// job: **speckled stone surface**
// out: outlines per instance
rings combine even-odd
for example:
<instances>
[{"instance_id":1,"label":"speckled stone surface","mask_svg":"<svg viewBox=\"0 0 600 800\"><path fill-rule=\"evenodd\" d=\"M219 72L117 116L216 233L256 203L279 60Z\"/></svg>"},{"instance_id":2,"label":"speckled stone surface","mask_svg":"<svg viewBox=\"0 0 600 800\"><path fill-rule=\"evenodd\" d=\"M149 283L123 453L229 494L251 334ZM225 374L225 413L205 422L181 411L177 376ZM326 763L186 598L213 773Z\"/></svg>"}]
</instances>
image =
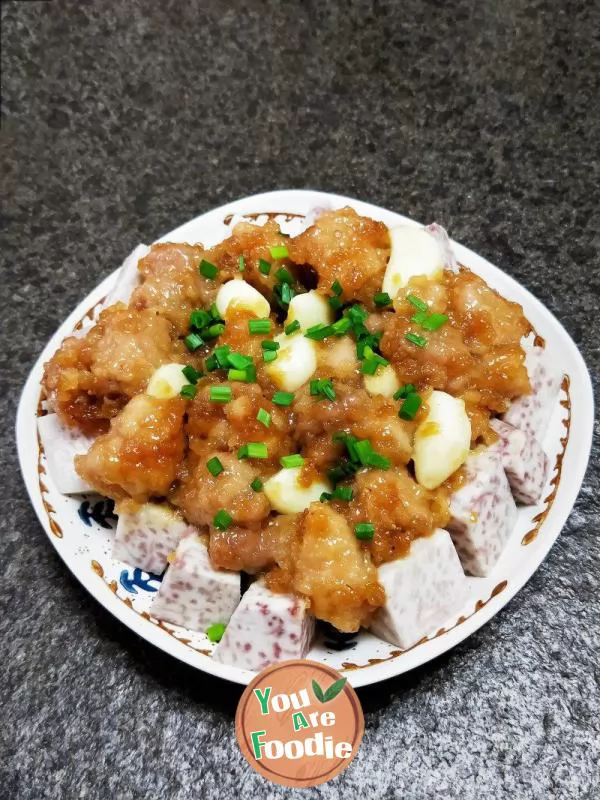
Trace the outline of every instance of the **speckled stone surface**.
<instances>
[{"instance_id":1,"label":"speckled stone surface","mask_svg":"<svg viewBox=\"0 0 600 800\"><path fill-rule=\"evenodd\" d=\"M140 241L150 240L203 211L236 197L270 188L311 187L347 193L424 220L439 219L457 238L497 263L535 293L571 332L596 378L600 364L597 313L600 291L600 7L595 0L506 0L321 2L52 0L2 3L2 192L0 400L4 425L0 432L4 494L0 524L1 669L0 796L14 800L53 798L281 798L295 793L269 786L246 766L234 743L232 719L240 690L184 667L129 633L86 594L58 559L33 515L18 472L13 439L13 416L25 374L61 318ZM335 798L591 798L599 796L600 706L598 691L600 462L597 441L584 487L564 533L535 577L493 621L452 652L414 673L359 693L367 716L364 746L351 768L329 785L296 796Z\"/></svg>"}]
</instances>

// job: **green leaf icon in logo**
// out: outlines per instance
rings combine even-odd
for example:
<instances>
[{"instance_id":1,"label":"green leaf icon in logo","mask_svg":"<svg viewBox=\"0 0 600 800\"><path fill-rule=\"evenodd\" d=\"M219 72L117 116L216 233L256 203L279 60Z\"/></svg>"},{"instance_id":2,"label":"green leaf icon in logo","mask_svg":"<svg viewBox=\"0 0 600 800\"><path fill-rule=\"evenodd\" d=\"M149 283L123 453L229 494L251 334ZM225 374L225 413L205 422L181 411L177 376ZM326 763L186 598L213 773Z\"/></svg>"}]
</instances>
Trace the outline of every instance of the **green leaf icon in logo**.
<instances>
[{"instance_id":1,"label":"green leaf icon in logo","mask_svg":"<svg viewBox=\"0 0 600 800\"><path fill-rule=\"evenodd\" d=\"M326 703L334 699L342 690L348 678L341 678L337 680L324 692L316 680L312 679L312 687L316 698L322 703Z\"/></svg>"}]
</instances>

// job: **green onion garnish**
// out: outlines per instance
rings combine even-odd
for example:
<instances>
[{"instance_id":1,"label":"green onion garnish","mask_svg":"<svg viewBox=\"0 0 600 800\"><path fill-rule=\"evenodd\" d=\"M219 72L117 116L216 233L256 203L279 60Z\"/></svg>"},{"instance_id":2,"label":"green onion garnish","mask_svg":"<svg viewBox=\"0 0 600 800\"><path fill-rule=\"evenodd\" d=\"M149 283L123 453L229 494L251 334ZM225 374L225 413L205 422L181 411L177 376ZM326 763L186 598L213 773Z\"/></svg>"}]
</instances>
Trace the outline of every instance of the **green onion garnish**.
<instances>
[{"instance_id":1,"label":"green onion garnish","mask_svg":"<svg viewBox=\"0 0 600 800\"><path fill-rule=\"evenodd\" d=\"M202 259L199 270L202 275L206 278L210 279L214 279L218 272L218 268L214 264Z\"/></svg>"},{"instance_id":2,"label":"green onion garnish","mask_svg":"<svg viewBox=\"0 0 600 800\"><path fill-rule=\"evenodd\" d=\"M222 345L214 348L213 353L220 368L226 368L230 365L228 358L230 351L230 347L227 345Z\"/></svg>"},{"instance_id":3,"label":"green onion garnish","mask_svg":"<svg viewBox=\"0 0 600 800\"><path fill-rule=\"evenodd\" d=\"M334 311L338 311L342 307L343 303L339 297L335 296L328 297L328 302L330 306Z\"/></svg>"},{"instance_id":4,"label":"green onion garnish","mask_svg":"<svg viewBox=\"0 0 600 800\"><path fill-rule=\"evenodd\" d=\"M219 364L216 357L214 353L206 359L205 364L206 370L210 372L215 370L219 368Z\"/></svg>"},{"instance_id":5,"label":"green onion garnish","mask_svg":"<svg viewBox=\"0 0 600 800\"><path fill-rule=\"evenodd\" d=\"M341 296L343 292L343 288L339 281L335 280L331 287L331 291L337 296Z\"/></svg>"},{"instance_id":6,"label":"green onion garnish","mask_svg":"<svg viewBox=\"0 0 600 800\"><path fill-rule=\"evenodd\" d=\"M422 300L414 295L410 293L407 297L407 300L416 308L420 311L427 311L428 307L427 303Z\"/></svg>"},{"instance_id":7,"label":"green onion garnish","mask_svg":"<svg viewBox=\"0 0 600 800\"><path fill-rule=\"evenodd\" d=\"M263 259L259 259L259 263L258 268L260 273L264 275L269 275L269 274L271 270L271 264Z\"/></svg>"},{"instance_id":8,"label":"green onion garnish","mask_svg":"<svg viewBox=\"0 0 600 800\"><path fill-rule=\"evenodd\" d=\"M197 309L191 312L189 322L191 327L195 328L198 330L200 330L207 326L211 321L211 315L206 311L201 309Z\"/></svg>"},{"instance_id":9,"label":"green onion garnish","mask_svg":"<svg viewBox=\"0 0 600 800\"><path fill-rule=\"evenodd\" d=\"M281 283L293 284L294 278L292 274L285 268L281 267L275 274L276 279Z\"/></svg>"},{"instance_id":10,"label":"green onion garnish","mask_svg":"<svg viewBox=\"0 0 600 800\"><path fill-rule=\"evenodd\" d=\"M422 403L421 397L415 393L409 393L406 397L399 411L399 415L402 419L409 420L413 420Z\"/></svg>"},{"instance_id":11,"label":"green onion garnish","mask_svg":"<svg viewBox=\"0 0 600 800\"><path fill-rule=\"evenodd\" d=\"M263 485L262 481L257 477L250 483L250 487L255 491L259 491L262 489Z\"/></svg>"},{"instance_id":12,"label":"green onion garnish","mask_svg":"<svg viewBox=\"0 0 600 800\"><path fill-rule=\"evenodd\" d=\"M284 330L286 335L291 335L299 330L301 326L299 320L295 320L285 326Z\"/></svg>"},{"instance_id":13,"label":"green onion garnish","mask_svg":"<svg viewBox=\"0 0 600 800\"><path fill-rule=\"evenodd\" d=\"M260 408L257 414L256 419L267 428L271 425L271 415L264 408Z\"/></svg>"},{"instance_id":14,"label":"green onion garnish","mask_svg":"<svg viewBox=\"0 0 600 800\"><path fill-rule=\"evenodd\" d=\"M240 273L245 271L245 257L241 254L238 259L238 265Z\"/></svg>"},{"instance_id":15,"label":"green onion garnish","mask_svg":"<svg viewBox=\"0 0 600 800\"><path fill-rule=\"evenodd\" d=\"M213 523L214 527L220 530L226 530L232 522L233 520L232 516L224 509L220 509L215 515L213 519Z\"/></svg>"},{"instance_id":16,"label":"green onion garnish","mask_svg":"<svg viewBox=\"0 0 600 800\"><path fill-rule=\"evenodd\" d=\"M203 339L199 335L195 333L190 333L184 338L184 342L187 348L192 352L200 348L204 343Z\"/></svg>"},{"instance_id":17,"label":"green onion garnish","mask_svg":"<svg viewBox=\"0 0 600 800\"><path fill-rule=\"evenodd\" d=\"M351 326L351 322L349 318L343 316L342 318L333 323L331 326L333 334L337 336L341 336L348 332Z\"/></svg>"},{"instance_id":18,"label":"green onion garnish","mask_svg":"<svg viewBox=\"0 0 600 800\"><path fill-rule=\"evenodd\" d=\"M228 369L227 379L231 381L246 382L247 376L246 370L232 369Z\"/></svg>"},{"instance_id":19,"label":"green onion garnish","mask_svg":"<svg viewBox=\"0 0 600 800\"><path fill-rule=\"evenodd\" d=\"M225 330L225 323L215 323L202 331L202 334L205 338L210 339L215 338L221 335Z\"/></svg>"},{"instance_id":20,"label":"green onion garnish","mask_svg":"<svg viewBox=\"0 0 600 800\"><path fill-rule=\"evenodd\" d=\"M345 501L351 501L353 498L353 489L348 486L339 486L334 489L332 495L332 499L337 499Z\"/></svg>"},{"instance_id":21,"label":"green onion garnish","mask_svg":"<svg viewBox=\"0 0 600 800\"><path fill-rule=\"evenodd\" d=\"M420 323L422 327L426 330L431 331L435 331L442 327L448 320L448 316L446 314L438 313L433 313L428 316Z\"/></svg>"},{"instance_id":22,"label":"green onion garnish","mask_svg":"<svg viewBox=\"0 0 600 800\"><path fill-rule=\"evenodd\" d=\"M215 320L220 320L222 319L219 311L217 307L216 303L212 303L209 309L210 316Z\"/></svg>"},{"instance_id":23,"label":"green onion garnish","mask_svg":"<svg viewBox=\"0 0 600 800\"><path fill-rule=\"evenodd\" d=\"M262 442L252 442L242 445L238 450L238 459L253 458L265 459L268 458L268 452L267 445Z\"/></svg>"},{"instance_id":24,"label":"green onion garnish","mask_svg":"<svg viewBox=\"0 0 600 800\"><path fill-rule=\"evenodd\" d=\"M322 322L307 329L304 335L307 338L317 341L321 341L333 334L333 330L332 325L323 324Z\"/></svg>"},{"instance_id":25,"label":"green onion garnish","mask_svg":"<svg viewBox=\"0 0 600 800\"><path fill-rule=\"evenodd\" d=\"M281 246L276 246L270 247L270 254L273 259L281 259L288 258L289 254L287 246L283 245L279 245Z\"/></svg>"},{"instance_id":26,"label":"green onion garnish","mask_svg":"<svg viewBox=\"0 0 600 800\"><path fill-rule=\"evenodd\" d=\"M412 384L406 384L398 389L394 394L393 397L394 400L398 400L406 397L410 394L416 392L416 387Z\"/></svg>"},{"instance_id":27,"label":"green onion garnish","mask_svg":"<svg viewBox=\"0 0 600 800\"><path fill-rule=\"evenodd\" d=\"M213 402L222 403L228 403L232 398L232 391L231 387L227 386L211 386L209 393L210 400Z\"/></svg>"},{"instance_id":28,"label":"green onion garnish","mask_svg":"<svg viewBox=\"0 0 600 800\"><path fill-rule=\"evenodd\" d=\"M187 399L192 399L196 396L197 386L193 384L187 384L182 387L180 391L181 396Z\"/></svg>"},{"instance_id":29,"label":"green onion garnish","mask_svg":"<svg viewBox=\"0 0 600 800\"><path fill-rule=\"evenodd\" d=\"M310 381L309 387L310 395L313 396L321 396L332 401L336 399L336 394L331 379L316 379Z\"/></svg>"},{"instance_id":30,"label":"green onion garnish","mask_svg":"<svg viewBox=\"0 0 600 800\"><path fill-rule=\"evenodd\" d=\"M281 303L285 306L289 305L294 295L294 293L291 287L288 283L281 283Z\"/></svg>"},{"instance_id":31,"label":"green onion garnish","mask_svg":"<svg viewBox=\"0 0 600 800\"><path fill-rule=\"evenodd\" d=\"M272 398L272 402L276 405L282 406L286 407L291 405L294 400L294 395L295 394L283 391L278 391L273 394Z\"/></svg>"},{"instance_id":32,"label":"green onion garnish","mask_svg":"<svg viewBox=\"0 0 600 800\"><path fill-rule=\"evenodd\" d=\"M274 351L279 350L281 345L277 342L272 340L264 340L260 343L263 350Z\"/></svg>"},{"instance_id":33,"label":"green onion garnish","mask_svg":"<svg viewBox=\"0 0 600 800\"><path fill-rule=\"evenodd\" d=\"M196 370L192 365L188 365L182 368L182 373L191 384L196 384L198 380L202 377L203 372Z\"/></svg>"},{"instance_id":34,"label":"green onion garnish","mask_svg":"<svg viewBox=\"0 0 600 800\"><path fill-rule=\"evenodd\" d=\"M226 625L221 623L216 623L209 626L206 631L206 635L211 643L216 643L220 642L223 636L226 629Z\"/></svg>"},{"instance_id":35,"label":"green onion garnish","mask_svg":"<svg viewBox=\"0 0 600 800\"><path fill-rule=\"evenodd\" d=\"M332 499L332 493L326 492L322 492L319 498L320 502L326 502Z\"/></svg>"},{"instance_id":36,"label":"green onion garnish","mask_svg":"<svg viewBox=\"0 0 600 800\"><path fill-rule=\"evenodd\" d=\"M263 359L264 363L271 363L277 359L278 355L277 350L268 350L263 352Z\"/></svg>"},{"instance_id":37,"label":"green onion garnish","mask_svg":"<svg viewBox=\"0 0 600 800\"><path fill-rule=\"evenodd\" d=\"M287 468L293 468L302 466L305 462L305 459L299 454L290 454L292 455L281 456L280 461L282 467Z\"/></svg>"},{"instance_id":38,"label":"green onion garnish","mask_svg":"<svg viewBox=\"0 0 600 800\"><path fill-rule=\"evenodd\" d=\"M271 331L271 326L272 324L270 319L260 319L258 320L249 320L248 325L249 333L253 335L260 334L269 334Z\"/></svg>"},{"instance_id":39,"label":"green onion garnish","mask_svg":"<svg viewBox=\"0 0 600 800\"><path fill-rule=\"evenodd\" d=\"M355 525L355 534L358 539L365 540L369 540L373 539L375 530L374 525L369 522L364 523L360 523Z\"/></svg>"},{"instance_id":40,"label":"green onion garnish","mask_svg":"<svg viewBox=\"0 0 600 800\"><path fill-rule=\"evenodd\" d=\"M404 338L416 346L420 348L424 348L427 344L427 340L423 337L419 335L411 333L406 333Z\"/></svg>"},{"instance_id":41,"label":"green onion garnish","mask_svg":"<svg viewBox=\"0 0 600 800\"><path fill-rule=\"evenodd\" d=\"M232 367L236 369L245 369L253 364L253 360L250 356L246 356L238 353L233 352L229 352L227 355L228 364Z\"/></svg>"},{"instance_id":42,"label":"green onion garnish","mask_svg":"<svg viewBox=\"0 0 600 800\"><path fill-rule=\"evenodd\" d=\"M389 305L392 303L392 299L387 292L382 292L374 294L374 302L376 307L384 307Z\"/></svg>"},{"instance_id":43,"label":"green onion garnish","mask_svg":"<svg viewBox=\"0 0 600 800\"><path fill-rule=\"evenodd\" d=\"M224 471L223 465L218 457L212 457L207 461L206 465L209 472L215 477Z\"/></svg>"}]
</instances>

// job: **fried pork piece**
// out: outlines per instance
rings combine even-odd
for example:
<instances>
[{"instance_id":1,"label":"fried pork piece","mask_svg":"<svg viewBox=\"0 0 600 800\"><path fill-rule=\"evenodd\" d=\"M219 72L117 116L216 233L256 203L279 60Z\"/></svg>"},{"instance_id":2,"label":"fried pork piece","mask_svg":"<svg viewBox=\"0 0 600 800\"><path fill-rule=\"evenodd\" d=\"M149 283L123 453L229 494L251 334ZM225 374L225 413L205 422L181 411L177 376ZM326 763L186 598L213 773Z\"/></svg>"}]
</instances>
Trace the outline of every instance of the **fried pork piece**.
<instances>
[{"instance_id":1,"label":"fried pork piece","mask_svg":"<svg viewBox=\"0 0 600 800\"><path fill-rule=\"evenodd\" d=\"M200 457L211 451L233 451L237 453L238 448L249 442L264 442L267 446L268 458L260 461L259 466L269 468L278 464L280 456L295 452L295 448L291 437L293 431L291 416L288 409L274 405L258 384L249 384L238 382L231 383L233 400L226 404L218 404L210 401L210 386L205 380L202 386L198 384L199 388L194 401L189 404L186 431L190 440L190 449ZM256 419L261 407L271 415L271 421L268 428Z\"/></svg>"},{"instance_id":2,"label":"fried pork piece","mask_svg":"<svg viewBox=\"0 0 600 800\"><path fill-rule=\"evenodd\" d=\"M275 274L278 268L282 266L294 269L289 259L274 259L271 254L271 247L288 246L290 239L282 235L276 222L270 219L265 225L260 226L245 222L238 223L233 229L231 236L205 253L204 258L218 266L221 270L234 275L239 275L239 257L244 256L244 267L243 278L269 298L277 281ZM261 259L273 265L268 276L259 271L259 263Z\"/></svg>"},{"instance_id":3,"label":"fried pork piece","mask_svg":"<svg viewBox=\"0 0 600 800\"><path fill-rule=\"evenodd\" d=\"M199 526L211 525L218 510L225 509L237 524L250 524L257 523L266 518L270 511L270 505L264 493L254 491L249 484L260 474L258 468L250 461L238 459L237 455L223 452L212 452L208 457L217 456L225 469L215 477L208 470L205 459L190 458L187 475L173 495L173 501L183 512L188 521Z\"/></svg>"},{"instance_id":4,"label":"fried pork piece","mask_svg":"<svg viewBox=\"0 0 600 800\"><path fill-rule=\"evenodd\" d=\"M361 472L356 476L355 489L355 499L350 503L340 503L338 508L352 526L367 520L375 525L375 534L369 546L374 563L378 565L406 555L411 542L416 537L428 535L432 530L443 525L449 520L448 497L443 490L430 491L421 487L402 467L387 471L371 470Z\"/></svg>"},{"instance_id":5,"label":"fried pork piece","mask_svg":"<svg viewBox=\"0 0 600 800\"><path fill-rule=\"evenodd\" d=\"M174 480L184 453L183 419L186 403L182 398L160 400L142 393L133 398L117 417L112 420L109 432L97 438L86 455L76 456L75 467L80 477L100 493L116 499L130 497L138 502L144 502L152 496L165 496Z\"/></svg>"},{"instance_id":6,"label":"fried pork piece","mask_svg":"<svg viewBox=\"0 0 600 800\"><path fill-rule=\"evenodd\" d=\"M197 308L208 308L214 301L218 287L225 280L233 276L233 272L222 268L214 279L204 278L199 271L199 265L204 258L210 261L201 245L166 243L154 245L147 256L139 262L139 271L143 282L133 293L129 306L138 310L151 309L172 323L178 334L182 335L188 333L190 312Z\"/></svg>"},{"instance_id":7,"label":"fried pork piece","mask_svg":"<svg viewBox=\"0 0 600 800\"><path fill-rule=\"evenodd\" d=\"M334 381L336 400L332 402L310 396L309 390L305 388L295 396L294 411L296 416L295 435L302 447L305 456L319 465L324 465L336 460L344 450L339 444L329 444L333 433L343 431L351 433L360 439L369 439L375 451L388 458L392 464L406 464L412 456L412 437L414 424L400 419L397 414L398 407L396 403L381 396L371 396L363 389Z\"/></svg>"},{"instance_id":8,"label":"fried pork piece","mask_svg":"<svg viewBox=\"0 0 600 800\"><path fill-rule=\"evenodd\" d=\"M363 548L344 518L325 504L314 503L304 515L302 540L297 553L293 583L294 590L310 599L310 610L318 618L329 622L342 631L352 632L368 622L376 609L385 603L385 594L377 579L377 572L367 550Z\"/></svg>"},{"instance_id":9,"label":"fried pork piece","mask_svg":"<svg viewBox=\"0 0 600 800\"><path fill-rule=\"evenodd\" d=\"M328 293L336 279L343 287L343 300L359 300L372 309L374 293L380 292L390 251L388 228L384 224L359 215L352 209L347 207L340 210L323 212L315 223L299 236L289 240L289 251L292 261L299 265L308 264L318 273L318 286Z\"/></svg>"},{"instance_id":10,"label":"fried pork piece","mask_svg":"<svg viewBox=\"0 0 600 800\"><path fill-rule=\"evenodd\" d=\"M180 346L172 343L170 323L151 311L134 311L119 303L103 311L97 322L83 338L71 337L66 339L50 361L46 363L42 383L47 393L50 407L58 413L62 421L87 433L94 434L106 429L106 421L114 417L132 396L144 390L148 380L156 368L165 363L178 360Z\"/></svg>"},{"instance_id":11,"label":"fried pork piece","mask_svg":"<svg viewBox=\"0 0 600 800\"><path fill-rule=\"evenodd\" d=\"M291 570L293 549L300 530L301 514L282 514L271 517L257 530L235 526L224 531L212 530L210 536L209 553L213 564L218 568L238 571L243 570L252 574L276 565L287 571Z\"/></svg>"}]
</instances>

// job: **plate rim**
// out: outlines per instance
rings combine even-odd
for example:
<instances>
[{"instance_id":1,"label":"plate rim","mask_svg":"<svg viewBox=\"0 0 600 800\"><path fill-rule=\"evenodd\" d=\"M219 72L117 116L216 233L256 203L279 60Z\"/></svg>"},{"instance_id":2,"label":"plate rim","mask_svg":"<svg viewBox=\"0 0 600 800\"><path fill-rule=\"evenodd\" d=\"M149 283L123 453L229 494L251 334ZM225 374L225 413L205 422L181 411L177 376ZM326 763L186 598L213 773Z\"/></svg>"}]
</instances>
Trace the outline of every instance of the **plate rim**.
<instances>
[{"instance_id":1,"label":"plate rim","mask_svg":"<svg viewBox=\"0 0 600 800\"><path fill-rule=\"evenodd\" d=\"M460 262L470 264L479 262L515 294L521 297L528 317L533 316L554 329L569 351L569 368L581 384L577 397L577 418L571 420L580 443L576 459L570 458L571 474L562 478L553 507L552 524L541 522L536 545L525 562L529 566L520 570L496 596L491 595L486 605L460 625L431 640L434 652L412 661L407 667L400 657L343 672L354 687L369 685L403 674L436 658L451 649L484 625L510 601L540 567L562 530L582 488L592 444L594 419L594 402L591 378L583 357L563 325L525 286L480 255L457 242L450 240ZM131 631L165 652L195 668L220 678L245 685L253 678L254 672L218 662L191 649L150 622L143 620L104 585L98 588L98 577L91 568L85 572L60 546L60 540L51 532L40 489L37 468L38 459L32 456L31 446L38 447L37 426L31 431L31 414L36 412L39 396L39 383L44 362L51 356L60 342L90 308L105 296L115 280L118 267L96 286L62 322L46 344L30 370L19 399L15 429L20 470L33 508L44 531L58 555L74 577L107 610ZM334 193L303 189L282 189L243 197L200 214L155 241L176 240L187 227L207 218L221 221L230 214L274 212L284 214L291 208L283 210L287 202L297 207L300 198L308 206L329 205L336 207L351 205L361 213L389 219L397 224L422 224L394 211L357 199ZM573 430L565 448L564 458L573 453ZM265 206L272 201L275 208Z\"/></svg>"}]
</instances>

